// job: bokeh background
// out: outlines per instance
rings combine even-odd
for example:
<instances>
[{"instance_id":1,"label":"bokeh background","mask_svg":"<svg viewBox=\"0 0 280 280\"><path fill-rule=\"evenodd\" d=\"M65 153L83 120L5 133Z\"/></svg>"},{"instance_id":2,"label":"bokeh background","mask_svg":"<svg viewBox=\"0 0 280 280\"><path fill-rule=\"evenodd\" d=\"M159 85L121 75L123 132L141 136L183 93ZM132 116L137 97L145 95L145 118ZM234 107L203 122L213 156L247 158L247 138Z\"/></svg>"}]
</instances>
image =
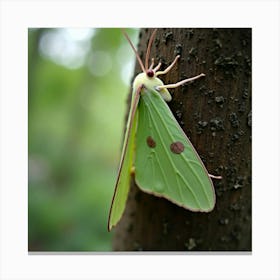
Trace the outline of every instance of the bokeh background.
<instances>
[{"instance_id":1,"label":"bokeh background","mask_svg":"<svg viewBox=\"0 0 280 280\"><path fill-rule=\"evenodd\" d=\"M112 233L107 233L107 220L116 177L121 148L126 110L126 102L134 69L135 56L120 29L65 28L45 29L29 29L28 34L28 151L29 155L28 170L28 241L29 251L110 251ZM126 29L133 42L137 45L139 29Z\"/></svg>"}]
</instances>

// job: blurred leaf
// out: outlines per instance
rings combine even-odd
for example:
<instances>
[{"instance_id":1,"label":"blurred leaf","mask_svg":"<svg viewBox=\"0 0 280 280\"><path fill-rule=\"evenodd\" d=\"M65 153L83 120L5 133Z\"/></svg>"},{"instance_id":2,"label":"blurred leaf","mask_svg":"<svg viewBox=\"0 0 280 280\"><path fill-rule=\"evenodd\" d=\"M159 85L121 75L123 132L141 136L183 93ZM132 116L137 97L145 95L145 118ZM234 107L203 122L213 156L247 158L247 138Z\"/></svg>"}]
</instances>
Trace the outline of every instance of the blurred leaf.
<instances>
[{"instance_id":1,"label":"blurred leaf","mask_svg":"<svg viewBox=\"0 0 280 280\"><path fill-rule=\"evenodd\" d=\"M28 201L29 210L28 229L30 251L107 251L111 250L111 235L107 231L107 218L112 196L120 152L126 106L126 99L129 92L129 84L134 67L131 61L135 61L134 55L119 29L98 29L91 31L84 30L50 29L29 29L29 53L28 86L29 90L28 115L29 182ZM80 52L79 57L84 57L83 63L79 66L71 67L71 55L76 55L71 48ZM137 41L138 29L127 30L133 41ZM56 49L62 46L62 52ZM66 64L65 58L70 59Z\"/></svg>"}]
</instances>

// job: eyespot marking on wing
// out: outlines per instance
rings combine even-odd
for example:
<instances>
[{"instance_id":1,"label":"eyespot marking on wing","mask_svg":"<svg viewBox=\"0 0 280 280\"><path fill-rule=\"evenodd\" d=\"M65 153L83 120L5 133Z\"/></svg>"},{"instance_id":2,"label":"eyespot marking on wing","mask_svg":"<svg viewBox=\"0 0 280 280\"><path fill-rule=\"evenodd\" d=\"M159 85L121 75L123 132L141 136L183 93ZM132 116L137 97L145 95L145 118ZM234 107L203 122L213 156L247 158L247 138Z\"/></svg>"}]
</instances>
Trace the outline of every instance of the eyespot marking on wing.
<instances>
[{"instance_id":1,"label":"eyespot marking on wing","mask_svg":"<svg viewBox=\"0 0 280 280\"><path fill-rule=\"evenodd\" d=\"M179 154L183 152L185 147L184 148L184 144L182 142L179 141L171 143L170 148L171 152L176 153L174 154Z\"/></svg>"},{"instance_id":2,"label":"eyespot marking on wing","mask_svg":"<svg viewBox=\"0 0 280 280\"><path fill-rule=\"evenodd\" d=\"M150 148L155 148L156 147L156 143L154 139L150 136L148 136L146 140L147 144Z\"/></svg>"}]
</instances>

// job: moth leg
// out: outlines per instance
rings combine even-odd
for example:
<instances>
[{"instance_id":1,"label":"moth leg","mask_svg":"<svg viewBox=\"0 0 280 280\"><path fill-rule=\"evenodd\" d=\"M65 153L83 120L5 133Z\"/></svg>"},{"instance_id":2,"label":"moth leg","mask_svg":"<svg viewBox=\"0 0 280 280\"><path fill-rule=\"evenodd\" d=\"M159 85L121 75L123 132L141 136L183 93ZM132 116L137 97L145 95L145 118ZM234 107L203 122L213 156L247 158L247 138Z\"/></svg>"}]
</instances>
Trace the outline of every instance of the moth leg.
<instances>
[{"instance_id":1,"label":"moth leg","mask_svg":"<svg viewBox=\"0 0 280 280\"><path fill-rule=\"evenodd\" d=\"M153 69L153 72L156 73L157 71L157 69L158 71L161 66L161 62L159 62L157 66Z\"/></svg>"},{"instance_id":2,"label":"moth leg","mask_svg":"<svg viewBox=\"0 0 280 280\"><path fill-rule=\"evenodd\" d=\"M159 71L155 73L155 76L157 76L165 74L169 72L173 67L177 61L180 57L180 55L177 55L172 63L163 71Z\"/></svg>"},{"instance_id":3,"label":"moth leg","mask_svg":"<svg viewBox=\"0 0 280 280\"><path fill-rule=\"evenodd\" d=\"M154 58L150 59L152 60L152 62L148 70L152 70L152 69L154 65Z\"/></svg>"},{"instance_id":4,"label":"moth leg","mask_svg":"<svg viewBox=\"0 0 280 280\"><path fill-rule=\"evenodd\" d=\"M178 82L174 84L171 84L159 86L156 87L156 90L160 90L166 88L176 88L184 84L197 79L202 77L206 75L203 73L202 73L198 75L197 76L186 79Z\"/></svg>"},{"instance_id":5,"label":"moth leg","mask_svg":"<svg viewBox=\"0 0 280 280\"><path fill-rule=\"evenodd\" d=\"M215 179L222 179L222 176L217 176L210 174L208 174L209 177Z\"/></svg>"}]
</instances>

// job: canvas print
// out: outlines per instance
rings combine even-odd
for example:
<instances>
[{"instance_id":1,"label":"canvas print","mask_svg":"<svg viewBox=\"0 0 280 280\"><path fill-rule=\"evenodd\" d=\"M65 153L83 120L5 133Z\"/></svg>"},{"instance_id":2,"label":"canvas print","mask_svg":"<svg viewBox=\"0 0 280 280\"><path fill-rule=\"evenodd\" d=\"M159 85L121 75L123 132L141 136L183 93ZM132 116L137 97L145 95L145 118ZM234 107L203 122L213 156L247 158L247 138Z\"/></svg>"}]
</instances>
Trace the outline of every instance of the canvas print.
<instances>
[{"instance_id":1,"label":"canvas print","mask_svg":"<svg viewBox=\"0 0 280 280\"><path fill-rule=\"evenodd\" d=\"M251 209L252 202L251 163L251 132L252 128L251 83L251 61L252 41L250 28L33 28L28 31L28 168L29 173L28 196L28 252L124 252L141 251L182 252L197 251L201 252L252 251L252 234Z\"/></svg>"}]
</instances>

